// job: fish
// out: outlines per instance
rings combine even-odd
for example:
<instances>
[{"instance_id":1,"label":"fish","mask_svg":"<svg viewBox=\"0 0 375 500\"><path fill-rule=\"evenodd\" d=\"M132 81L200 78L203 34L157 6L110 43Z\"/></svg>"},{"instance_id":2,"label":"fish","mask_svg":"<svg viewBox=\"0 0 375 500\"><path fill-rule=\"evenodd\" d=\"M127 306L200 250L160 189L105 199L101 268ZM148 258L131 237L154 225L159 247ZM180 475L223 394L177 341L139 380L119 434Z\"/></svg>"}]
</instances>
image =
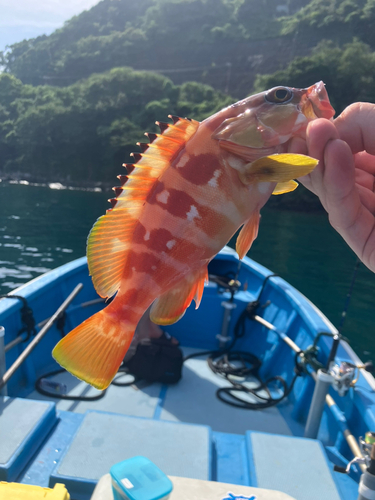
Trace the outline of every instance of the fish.
<instances>
[{"instance_id":1,"label":"fish","mask_svg":"<svg viewBox=\"0 0 375 500\"><path fill-rule=\"evenodd\" d=\"M169 325L179 320L193 300L198 308L208 278L207 265L241 227L236 244L236 251L241 259L246 255L258 233L260 210L272 194L281 194L294 190L297 185L294 179L310 173L319 162L309 156L288 154L288 145L293 137L305 137L307 124L318 117L332 119L334 112L322 81L304 89L280 86L248 97L223 109L201 122L170 115L171 123L156 122L160 129L160 134L147 133L149 143L138 143L141 152L133 153L134 164L126 164L127 174L118 176L121 186L114 188L115 196L111 201L111 207L94 225L87 240L87 256L89 271L98 294L105 299L114 298L105 308L87 319L59 341L52 353L55 360L75 376L102 391L108 386L116 374L131 343L135 329L144 312L151 306L150 319L158 325Z\"/></svg>"}]
</instances>

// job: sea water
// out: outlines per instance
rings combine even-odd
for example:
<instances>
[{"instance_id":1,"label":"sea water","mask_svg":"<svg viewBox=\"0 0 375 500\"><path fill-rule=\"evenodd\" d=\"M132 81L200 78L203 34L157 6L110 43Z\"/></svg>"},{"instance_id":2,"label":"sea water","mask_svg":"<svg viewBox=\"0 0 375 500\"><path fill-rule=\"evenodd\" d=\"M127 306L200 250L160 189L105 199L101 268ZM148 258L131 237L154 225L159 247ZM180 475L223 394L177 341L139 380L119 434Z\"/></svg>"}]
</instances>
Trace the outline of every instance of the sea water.
<instances>
[{"instance_id":1,"label":"sea water","mask_svg":"<svg viewBox=\"0 0 375 500\"><path fill-rule=\"evenodd\" d=\"M64 189L62 185L40 186L0 183L0 294L6 293L35 277L47 271L84 255L87 236L93 223L109 206L107 198L112 197L110 193L80 190ZM259 235L248 255L285 279L310 299L338 328L352 279L356 257L341 238L331 227L324 212L305 213L263 208ZM342 333L349 338L352 346L364 361L375 357L375 328L374 324L375 300L375 275L362 264L358 270ZM230 243L233 248L236 242L234 237Z\"/></svg>"}]
</instances>

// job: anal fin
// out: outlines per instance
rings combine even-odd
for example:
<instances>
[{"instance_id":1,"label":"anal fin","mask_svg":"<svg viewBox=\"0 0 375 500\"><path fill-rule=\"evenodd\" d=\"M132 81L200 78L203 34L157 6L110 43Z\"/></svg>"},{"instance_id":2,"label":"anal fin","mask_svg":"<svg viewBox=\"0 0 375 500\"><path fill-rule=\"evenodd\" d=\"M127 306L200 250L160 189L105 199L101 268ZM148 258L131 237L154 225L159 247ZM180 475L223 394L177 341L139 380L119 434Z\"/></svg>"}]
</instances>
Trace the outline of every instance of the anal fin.
<instances>
[{"instance_id":1,"label":"anal fin","mask_svg":"<svg viewBox=\"0 0 375 500\"><path fill-rule=\"evenodd\" d=\"M246 255L250 248L253 242L257 238L260 219L260 213L256 210L251 216L244 225L241 230L238 236L236 243L236 250L238 254L240 259L241 259Z\"/></svg>"},{"instance_id":2,"label":"anal fin","mask_svg":"<svg viewBox=\"0 0 375 500\"><path fill-rule=\"evenodd\" d=\"M178 321L184 314L194 298L196 304L196 308L198 308L201 300L204 288L204 284L208 279L207 265L204 265L199 271L184 278L175 287L156 299L151 308L150 317L153 322L160 325L169 325Z\"/></svg>"}]
</instances>

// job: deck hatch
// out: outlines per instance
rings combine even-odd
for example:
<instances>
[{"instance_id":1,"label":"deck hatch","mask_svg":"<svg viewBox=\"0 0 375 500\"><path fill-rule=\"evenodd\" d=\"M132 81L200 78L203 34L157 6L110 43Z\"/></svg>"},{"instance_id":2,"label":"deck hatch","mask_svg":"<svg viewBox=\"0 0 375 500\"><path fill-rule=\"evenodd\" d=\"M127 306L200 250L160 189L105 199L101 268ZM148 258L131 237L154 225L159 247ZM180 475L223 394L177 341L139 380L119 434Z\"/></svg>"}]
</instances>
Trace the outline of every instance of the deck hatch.
<instances>
[{"instance_id":1,"label":"deck hatch","mask_svg":"<svg viewBox=\"0 0 375 500\"><path fill-rule=\"evenodd\" d=\"M253 432L246 432L247 447L250 461L250 483L254 486L281 491L301 500L341 500L330 471L324 449L319 441L310 439Z\"/></svg>"},{"instance_id":2,"label":"deck hatch","mask_svg":"<svg viewBox=\"0 0 375 500\"><path fill-rule=\"evenodd\" d=\"M18 476L22 470L42 444L44 439L57 421L54 403L6 397L0 397L0 413L1 417L0 436L0 480L7 481L14 481Z\"/></svg>"},{"instance_id":3,"label":"deck hatch","mask_svg":"<svg viewBox=\"0 0 375 500\"><path fill-rule=\"evenodd\" d=\"M211 479L211 429L206 426L195 425L167 422L143 418L131 417L103 412L89 411L85 415L81 425L65 455L56 466L50 477L50 488L57 482L65 484L72 497L85 500L89 498L99 478L108 472L112 465L137 455L142 455L148 458L158 466L165 474L206 480Z\"/></svg>"}]
</instances>

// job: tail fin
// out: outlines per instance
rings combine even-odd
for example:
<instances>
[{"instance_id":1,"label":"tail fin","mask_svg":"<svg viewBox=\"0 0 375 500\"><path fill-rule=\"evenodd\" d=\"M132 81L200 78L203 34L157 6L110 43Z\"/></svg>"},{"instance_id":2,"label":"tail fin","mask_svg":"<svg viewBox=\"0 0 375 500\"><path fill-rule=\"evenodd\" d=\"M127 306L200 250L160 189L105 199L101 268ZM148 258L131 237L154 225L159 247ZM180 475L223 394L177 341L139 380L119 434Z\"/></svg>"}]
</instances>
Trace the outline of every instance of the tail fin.
<instances>
[{"instance_id":1,"label":"tail fin","mask_svg":"<svg viewBox=\"0 0 375 500\"><path fill-rule=\"evenodd\" d=\"M107 313L103 310L90 317L72 331L57 344L53 350L52 355L59 364L78 378L101 390L107 388L116 374L129 347L133 336L135 327L128 323L116 321Z\"/></svg>"}]
</instances>

